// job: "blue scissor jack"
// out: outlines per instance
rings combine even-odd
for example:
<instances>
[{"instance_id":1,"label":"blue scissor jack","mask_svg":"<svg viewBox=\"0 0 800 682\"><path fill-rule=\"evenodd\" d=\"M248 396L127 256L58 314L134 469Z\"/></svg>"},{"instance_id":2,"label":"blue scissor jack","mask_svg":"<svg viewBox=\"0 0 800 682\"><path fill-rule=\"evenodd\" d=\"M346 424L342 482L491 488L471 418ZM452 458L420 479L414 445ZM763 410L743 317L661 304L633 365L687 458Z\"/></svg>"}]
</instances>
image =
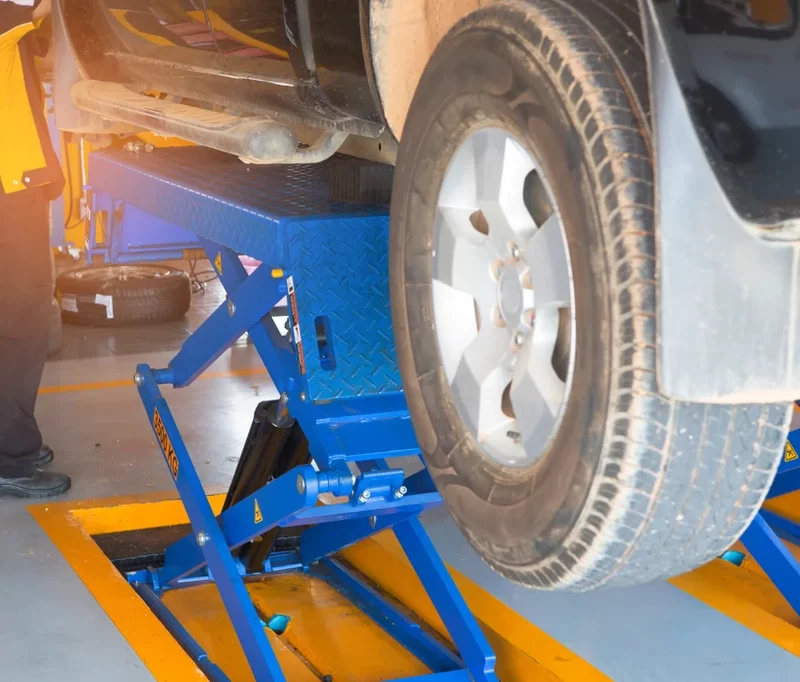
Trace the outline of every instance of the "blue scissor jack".
<instances>
[{"instance_id":1,"label":"blue scissor jack","mask_svg":"<svg viewBox=\"0 0 800 682\"><path fill-rule=\"evenodd\" d=\"M741 538L742 543L797 614L800 615L800 563L781 540L800 546L800 524L773 512L762 508ZM800 490L800 428L789 433L784 452L776 477L767 496L769 499Z\"/></svg>"},{"instance_id":2,"label":"blue scissor jack","mask_svg":"<svg viewBox=\"0 0 800 682\"><path fill-rule=\"evenodd\" d=\"M424 468L408 477L402 468L389 466L386 458L419 454L395 360L388 299L388 216L385 208L358 208L329 200L326 180L333 164L248 169L238 162L198 149L160 150L139 159L117 152L98 152L90 162L91 186L197 234L226 291L227 299L185 342L166 369L138 365L134 380L191 523L192 532L166 550L163 568L129 573L129 580L211 680L227 679L158 599L161 592L211 580L216 584L254 675L259 682L278 682L286 679L244 584L248 578L281 571L307 571L328 580L422 661L433 673L413 678L419 682L497 681L493 652L419 520L420 513L442 502ZM294 443L263 487L248 490L248 472L240 467L234 479L236 493L218 517L212 510L184 441L159 386L186 387L247 331L281 398L257 412L245 450L261 437ZM339 550L386 528L392 528L451 636L456 651L451 650L334 557ZM258 553L258 538L274 537L277 528L302 528L293 548ZM269 313L286 297L291 330L284 335ZM263 263L248 276L238 254L249 255ZM318 503L325 492L333 496L326 505Z\"/></svg>"}]
</instances>

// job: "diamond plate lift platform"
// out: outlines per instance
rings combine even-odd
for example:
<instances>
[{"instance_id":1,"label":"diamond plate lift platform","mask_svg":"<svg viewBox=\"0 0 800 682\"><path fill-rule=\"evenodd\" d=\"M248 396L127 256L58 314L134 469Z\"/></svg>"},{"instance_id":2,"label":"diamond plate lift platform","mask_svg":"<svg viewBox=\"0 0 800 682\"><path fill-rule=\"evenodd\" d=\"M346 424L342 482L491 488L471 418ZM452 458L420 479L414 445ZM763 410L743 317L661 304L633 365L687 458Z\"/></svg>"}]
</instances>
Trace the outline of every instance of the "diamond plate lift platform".
<instances>
[{"instance_id":1,"label":"diamond plate lift platform","mask_svg":"<svg viewBox=\"0 0 800 682\"><path fill-rule=\"evenodd\" d=\"M388 216L386 208L358 207L330 201L327 180L333 161L307 166L255 167L197 148L159 150L137 158L123 152L97 152L93 159L92 189L196 234L226 289L227 299L185 342L166 369L139 365L134 380L192 525L192 532L166 550L164 568L133 572L128 579L211 680L227 679L158 599L163 591L210 580L216 584L256 680L274 682L286 680L243 582L251 577L281 571L304 571L325 578L430 668L431 674L409 678L419 682L496 681L494 654L418 519L420 513L442 502L425 469L411 476L385 462L388 457L419 455L396 364L388 296ZM186 387L247 331L281 398L257 415L224 510L215 518L189 453L159 386ZM335 558L336 551L386 528L392 528L449 632L457 651L452 651ZM294 547L282 551L242 552L280 529L298 528ZM292 332L284 337L270 316L270 310L287 295ZM238 256L249 256L263 263L248 277ZM285 432L281 443L294 442L291 452L276 443L273 428ZM264 485L250 491L259 462ZM333 494L334 503L320 504L323 493Z\"/></svg>"}]
</instances>

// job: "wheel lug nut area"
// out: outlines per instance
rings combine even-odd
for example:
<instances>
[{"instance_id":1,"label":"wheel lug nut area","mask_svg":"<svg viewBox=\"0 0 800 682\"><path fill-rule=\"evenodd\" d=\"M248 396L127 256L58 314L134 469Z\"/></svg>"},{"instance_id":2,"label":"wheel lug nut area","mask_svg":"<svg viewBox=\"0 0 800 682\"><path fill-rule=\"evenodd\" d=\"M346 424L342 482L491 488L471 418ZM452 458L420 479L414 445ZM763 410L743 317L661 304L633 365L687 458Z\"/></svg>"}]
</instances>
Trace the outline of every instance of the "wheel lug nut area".
<instances>
[{"instance_id":1,"label":"wheel lug nut area","mask_svg":"<svg viewBox=\"0 0 800 682\"><path fill-rule=\"evenodd\" d=\"M524 291L519 269L515 264L503 268L500 272L497 282L497 306L500 316L507 327L517 328L521 326L524 309Z\"/></svg>"}]
</instances>

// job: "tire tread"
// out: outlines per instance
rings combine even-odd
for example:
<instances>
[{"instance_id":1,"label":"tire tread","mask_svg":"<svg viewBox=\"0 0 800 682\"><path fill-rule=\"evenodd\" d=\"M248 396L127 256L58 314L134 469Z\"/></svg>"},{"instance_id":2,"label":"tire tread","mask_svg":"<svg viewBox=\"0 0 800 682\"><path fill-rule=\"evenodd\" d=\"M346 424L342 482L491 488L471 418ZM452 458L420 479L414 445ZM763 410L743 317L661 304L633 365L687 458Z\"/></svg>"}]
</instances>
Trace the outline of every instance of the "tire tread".
<instances>
[{"instance_id":1,"label":"tire tread","mask_svg":"<svg viewBox=\"0 0 800 682\"><path fill-rule=\"evenodd\" d=\"M653 172L651 163L649 94L637 0L538 0L535 4L516 1L499 2L483 12L488 22L513 26L517 38L528 42L537 61L563 95L591 162L611 257L612 285L618 345L613 364L618 380L612 391L605 447L586 507L561 552L529 567L510 566L487 559L495 570L517 582L541 588L584 590L603 585L628 585L666 577L689 570L720 554L738 539L762 504L780 459L789 416L789 405L704 405L672 401L659 393L656 382L656 269Z\"/></svg>"}]
</instances>

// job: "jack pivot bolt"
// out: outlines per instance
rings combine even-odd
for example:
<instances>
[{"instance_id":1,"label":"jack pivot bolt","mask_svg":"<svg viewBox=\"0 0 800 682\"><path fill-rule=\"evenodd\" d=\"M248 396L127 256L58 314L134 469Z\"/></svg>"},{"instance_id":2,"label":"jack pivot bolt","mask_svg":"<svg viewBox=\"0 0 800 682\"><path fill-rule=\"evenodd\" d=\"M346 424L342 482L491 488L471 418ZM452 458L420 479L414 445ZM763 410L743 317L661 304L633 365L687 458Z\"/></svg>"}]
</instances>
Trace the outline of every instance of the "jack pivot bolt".
<instances>
[{"instance_id":1,"label":"jack pivot bolt","mask_svg":"<svg viewBox=\"0 0 800 682\"><path fill-rule=\"evenodd\" d=\"M202 531L197 534L196 539L198 546L203 547L210 539L209 535L206 532Z\"/></svg>"},{"instance_id":2,"label":"jack pivot bolt","mask_svg":"<svg viewBox=\"0 0 800 682\"><path fill-rule=\"evenodd\" d=\"M359 502L363 503L370 499L371 495L371 494L369 490L364 490L361 494L358 499Z\"/></svg>"},{"instance_id":3,"label":"jack pivot bolt","mask_svg":"<svg viewBox=\"0 0 800 682\"><path fill-rule=\"evenodd\" d=\"M395 498L399 499L405 496L405 495L408 491L406 486L402 486L396 490L394 494Z\"/></svg>"}]
</instances>

